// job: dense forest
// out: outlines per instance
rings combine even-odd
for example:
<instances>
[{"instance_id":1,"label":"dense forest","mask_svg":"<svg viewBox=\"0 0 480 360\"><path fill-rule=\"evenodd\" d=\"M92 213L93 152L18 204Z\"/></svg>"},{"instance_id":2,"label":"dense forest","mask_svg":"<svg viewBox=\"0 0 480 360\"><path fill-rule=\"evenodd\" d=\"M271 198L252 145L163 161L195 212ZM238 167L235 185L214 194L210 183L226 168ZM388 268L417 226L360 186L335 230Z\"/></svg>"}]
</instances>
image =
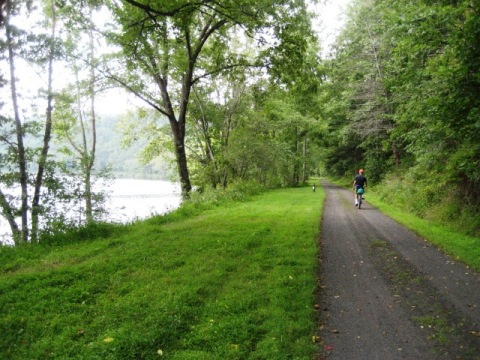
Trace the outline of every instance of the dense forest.
<instances>
[{"instance_id":1,"label":"dense forest","mask_svg":"<svg viewBox=\"0 0 480 360\"><path fill-rule=\"evenodd\" d=\"M480 55L480 4L476 1L432 1L357 0L351 3L345 26L327 57L322 57L319 36L312 27L313 13L321 11L320 2L299 0L224 1L64 0L5 0L0 3L1 98L0 133L0 206L4 217L9 223L16 243L40 241L42 231L49 231L64 220L55 210L55 205L73 198L83 199L86 222L95 221L94 209L102 198L91 189L97 178L142 173L142 177L164 177L172 167L187 199L193 188L220 190L242 182L255 182L264 187L297 186L305 183L312 174L351 180L359 168L364 168L370 183L390 202L406 207L419 216L442 221L478 236L480 227ZM122 88L144 104L125 112L120 121L101 117L98 110L98 99L111 88ZM135 153L146 166L140 172Z\"/></svg>"},{"instance_id":2,"label":"dense forest","mask_svg":"<svg viewBox=\"0 0 480 360\"><path fill-rule=\"evenodd\" d=\"M476 1L404 1L354 1L349 13L347 25L337 41L332 60L326 63L328 78L321 93L323 106L322 118L329 124L325 139L324 161L328 173L342 175L354 168L365 167L371 180L382 184L386 199L408 209L417 215L454 225L459 229L479 235L480 225L480 3Z\"/></svg>"}]
</instances>

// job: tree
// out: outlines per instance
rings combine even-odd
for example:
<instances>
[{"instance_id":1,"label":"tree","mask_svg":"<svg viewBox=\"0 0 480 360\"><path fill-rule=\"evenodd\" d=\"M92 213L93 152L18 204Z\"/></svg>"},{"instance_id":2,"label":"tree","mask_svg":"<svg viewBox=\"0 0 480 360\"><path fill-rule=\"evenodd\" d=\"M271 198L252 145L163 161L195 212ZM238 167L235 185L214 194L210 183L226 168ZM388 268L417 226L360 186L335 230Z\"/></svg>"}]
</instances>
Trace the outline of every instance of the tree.
<instances>
[{"instance_id":1,"label":"tree","mask_svg":"<svg viewBox=\"0 0 480 360\"><path fill-rule=\"evenodd\" d=\"M392 48L385 16L385 9L380 2L370 1L356 2L350 10L349 19L345 28L336 43L336 56L332 63L330 79L336 82L338 86L343 87L343 94L349 102L344 111L347 122L341 122L343 138L340 143L344 150L337 152L343 156L350 151L352 152L351 160L342 159L346 168L339 170L343 173L348 172L353 173L354 169L365 166L369 168L369 172L371 180L380 180L385 173L391 166L390 158L397 158L397 166L399 157L396 144L389 139L389 134L395 126L393 118L393 103L388 85L389 75L385 70L389 63ZM335 161L335 152L331 152L332 160Z\"/></svg>"},{"instance_id":2,"label":"tree","mask_svg":"<svg viewBox=\"0 0 480 360\"><path fill-rule=\"evenodd\" d=\"M220 3L208 0L198 2L180 1L173 3L169 1L160 1L155 4L132 0L125 0L120 3L112 2L111 8L121 29L110 36L112 42L121 46L123 51L121 55L125 71L123 78L116 75L110 75L161 114L168 119L173 137L177 166L184 196L188 196L191 186L185 143L187 113L193 87L202 80L230 69L255 65L248 62L243 54L230 52L229 39L236 32L241 32L243 36L259 35L263 31L271 36L274 41L286 40L272 47L280 49L289 49L289 55L303 52L303 47L295 47L293 42L299 38L288 38L286 29L278 25L289 22L291 28L299 24L304 25L307 18L303 18L305 6L303 1L266 0L249 2L240 4L234 1ZM264 43L266 38L262 37L257 40ZM273 51L269 57L274 60Z\"/></svg>"},{"instance_id":3,"label":"tree","mask_svg":"<svg viewBox=\"0 0 480 360\"><path fill-rule=\"evenodd\" d=\"M480 204L479 180L480 150L477 140L480 136L478 124L480 103L477 94L480 88L478 77L480 70L478 44L480 13L478 5L471 1L441 1L434 3L427 1L420 1L416 7L406 7L404 22L397 27L397 35L400 39L395 50L395 67L402 67L403 72L397 71L398 78L395 84L401 102L398 119L402 133L395 132L396 137L402 137L407 144L409 152L414 159L413 164L419 173L428 172L430 176L438 176L443 180L436 183L440 189L447 184L457 183L462 202L478 208Z\"/></svg>"},{"instance_id":4,"label":"tree","mask_svg":"<svg viewBox=\"0 0 480 360\"><path fill-rule=\"evenodd\" d=\"M248 111L248 106L251 102L248 86L246 82L246 73L236 77L230 76L226 79L219 78L211 83L208 89L201 89L197 87L194 90L194 100L191 104L189 118L192 124L191 138L193 143L190 150L198 164L193 166L201 176L207 178L214 189L219 185L225 189L230 179L230 165L227 160L230 142L232 135L241 124L242 119ZM202 186L207 181L201 181ZM211 99L216 98L216 103Z\"/></svg>"},{"instance_id":5,"label":"tree","mask_svg":"<svg viewBox=\"0 0 480 360\"><path fill-rule=\"evenodd\" d=\"M66 61L70 63L70 67L75 78L75 83L67 88L58 98L55 115L55 128L60 141L67 141L62 150L79 165L70 170L73 176L80 176L82 180L82 188L80 197L84 201L85 217L87 223L94 221L94 206L97 199L97 205L102 199L102 195L94 193L92 187L94 180L94 175L101 175L101 170L94 174L97 144L97 122L96 101L98 94L102 89L102 80L97 73L97 47L93 24L93 15L96 8L95 3L82 8L80 13L66 6L62 10L70 29L68 36L64 43Z\"/></svg>"},{"instance_id":6,"label":"tree","mask_svg":"<svg viewBox=\"0 0 480 360\"><path fill-rule=\"evenodd\" d=\"M51 135L52 131L53 95L53 79L54 61L57 56L56 39L57 35L56 31L56 8L55 1L52 0L46 3L47 8L45 11L49 11L51 23L50 24L51 33L47 43L48 47L47 57L42 62L46 62L48 70L46 98L47 104L43 137L43 145L41 149L38 161L38 168L36 178L34 185L34 193L32 203L32 225L31 242L38 242L39 222L39 217L41 212L40 201L41 192L44 179L44 175L48 164L47 163L50 146Z\"/></svg>"},{"instance_id":7,"label":"tree","mask_svg":"<svg viewBox=\"0 0 480 360\"><path fill-rule=\"evenodd\" d=\"M12 18L19 9L18 5L12 0L7 0L5 6L6 10L5 21L5 32L8 56L10 81L11 101L13 109L16 140L16 145L12 144L11 150L14 154L18 168L18 177L21 191L20 200L21 228L15 223L14 212L10 204L6 201L4 192L0 193L2 200L1 202L4 207L4 212L11 227L13 236L16 242L28 240L28 219L27 215L28 207L28 184L26 152L24 144L24 129L22 120L20 116L20 110L18 101L16 65L16 55L17 45L15 36L16 32L16 28L11 23Z\"/></svg>"},{"instance_id":8,"label":"tree","mask_svg":"<svg viewBox=\"0 0 480 360\"><path fill-rule=\"evenodd\" d=\"M0 178L5 189L0 190L0 205L2 209L2 213L9 223L15 243L31 241L35 243L38 239L40 216L45 210L41 203L41 189L51 165L48 158L50 144L52 123L51 119L53 95L52 85L54 68L54 61L58 55L55 41L56 34L55 6L53 1L44 3L51 13L51 22L46 24L51 34L41 32L34 26L36 30L28 29L32 33L13 25L17 16L27 16L30 10L30 2L25 3L7 0L1 8L6 11L3 17L5 34L5 50L9 68L9 75L8 84L10 89L9 107L12 111L13 117L2 117L2 164L5 171ZM20 61L26 61L33 66L38 65L47 67L47 88L44 93L46 104L45 120L42 124L33 120L34 114L29 114L32 118L26 121L21 116L26 113L22 104L24 100L20 93L21 77L17 71L17 66ZM35 136L43 128L43 142L38 151L27 147L25 140L27 136ZM20 195L19 202L12 194L10 189L20 187ZM29 186L33 187L33 195L30 209L28 191ZM30 229L28 218L30 210L32 220ZM17 223L16 216L21 217L21 227ZM32 176L29 170L36 170L36 175Z\"/></svg>"}]
</instances>

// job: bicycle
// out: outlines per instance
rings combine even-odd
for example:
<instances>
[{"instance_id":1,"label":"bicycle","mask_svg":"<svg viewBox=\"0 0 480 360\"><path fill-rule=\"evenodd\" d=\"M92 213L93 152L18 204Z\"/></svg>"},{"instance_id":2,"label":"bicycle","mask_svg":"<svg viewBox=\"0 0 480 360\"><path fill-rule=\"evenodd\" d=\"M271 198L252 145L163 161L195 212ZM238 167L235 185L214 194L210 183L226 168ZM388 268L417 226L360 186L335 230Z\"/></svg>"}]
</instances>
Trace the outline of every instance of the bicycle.
<instances>
[{"instance_id":1,"label":"bicycle","mask_svg":"<svg viewBox=\"0 0 480 360\"><path fill-rule=\"evenodd\" d=\"M363 195L365 191L363 187L358 187L357 191L356 192L358 207L360 210L361 208L363 197Z\"/></svg>"}]
</instances>

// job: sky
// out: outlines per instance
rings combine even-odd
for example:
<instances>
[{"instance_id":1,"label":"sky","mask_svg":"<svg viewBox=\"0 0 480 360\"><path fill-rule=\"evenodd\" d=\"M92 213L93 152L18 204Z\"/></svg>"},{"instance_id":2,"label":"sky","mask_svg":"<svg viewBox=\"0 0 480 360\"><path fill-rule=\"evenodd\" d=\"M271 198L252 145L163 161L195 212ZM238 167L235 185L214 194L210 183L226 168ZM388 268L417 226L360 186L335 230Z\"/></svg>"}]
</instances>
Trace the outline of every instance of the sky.
<instances>
[{"instance_id":1,"label":"sky","mask_svg":"<svg viewBox=\"0 0 480 360\"><path fill-rule=\"evenodd\" d=\"M331 46L345 23L346 17L345 11L349 5L354 0L325 0L326 4L322 4L318 5L314 12L318 14L318 21L314 25L319 35L322 45L322 54L324 55L328 54Z\"/></svg>"}]
</instances>

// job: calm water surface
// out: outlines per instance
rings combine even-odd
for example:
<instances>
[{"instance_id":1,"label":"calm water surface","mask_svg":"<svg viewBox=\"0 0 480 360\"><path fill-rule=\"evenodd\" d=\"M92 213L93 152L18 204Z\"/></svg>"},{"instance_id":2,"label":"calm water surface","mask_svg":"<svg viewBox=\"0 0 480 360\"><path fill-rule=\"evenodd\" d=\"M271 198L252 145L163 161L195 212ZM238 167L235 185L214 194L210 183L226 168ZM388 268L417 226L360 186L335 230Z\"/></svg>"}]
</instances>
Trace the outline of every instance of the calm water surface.
<instances>
[{"instance_id":1,"label":"calm water surface","mask_svg":"<svg viewBox=\"0 0 480 360\"><path fill-rule=\"evenodd\" d=\"M138 219L143 219L155 215L167 213L178 208L181 202L181 190L179 184L157 180L117 179L110 188L110 200L106 205L108 215L105 220L114 221L123 223Z\"/></svg>"},{"instance_id":2,"label":"calm water surface","mask_svg":"<svg viewBox=\"0 0 480 360\"><path fill-rule=\"evenodd\" d=\"M107 211L102 220L107 221L125 223L131 222L135 220L144 219L156 215L165 214L178 208L181 203L181 189L179 184L167 181L157 180L123 179L116 179L112 185L107 188L109 199L105 205ZM11 243L9 226L5 219L0 218L0 242Z\"/></svg>"}]
</instances>

